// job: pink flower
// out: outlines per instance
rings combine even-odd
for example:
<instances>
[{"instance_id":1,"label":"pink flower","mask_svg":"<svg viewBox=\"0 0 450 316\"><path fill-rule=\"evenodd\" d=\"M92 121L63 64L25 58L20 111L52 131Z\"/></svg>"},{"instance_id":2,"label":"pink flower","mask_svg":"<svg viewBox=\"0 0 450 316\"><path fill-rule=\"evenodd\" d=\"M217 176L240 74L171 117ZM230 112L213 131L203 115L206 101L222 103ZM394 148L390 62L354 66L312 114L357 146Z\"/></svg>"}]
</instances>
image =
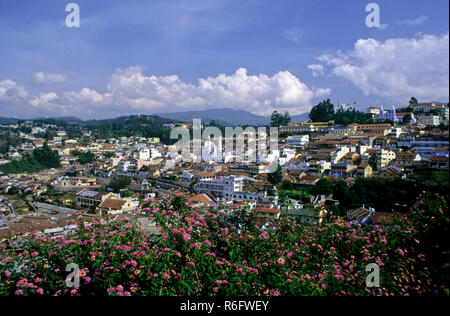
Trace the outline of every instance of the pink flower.
<instances>
[{"instance_id":1,"label":"pink flower","mask_svg":"<svg viewBox=\"0 0 450 316\"><path fill-rule=\"evenodd\" d=\"M277 260L278 264L283 265L285 264L285 259L284 258L280 258Z\"/></svg>"},{"instance_id":2,"label":"pink flower","mask_svg":"<svg viewBox=\"0 0 450 316\"><path fill-rule=\"evenodd\" d=\"M40 289L36 290L37 293L41 295L45 294L44 293L43 289L42 288L38 288Z\"/></svg>"},{"instance_id":3,"label":"pink flower","mask_svg":"<svg viewBox=\"0 0 450 316\"><path fill-rule=\"evenodd\" d=\"M280 296L281 295L280 292L276 291L273 293L273 296Z\"/></svg>"},{"instance_id":4,"label":"pink flower","mask_svg":"<svg viewBox=\"0 0 450 316\"><path fill-rule=\"evenodd\" d=\"M22 290L16 290L15 295L22 295L23 294Z\"/></svg>"}]
</instances>

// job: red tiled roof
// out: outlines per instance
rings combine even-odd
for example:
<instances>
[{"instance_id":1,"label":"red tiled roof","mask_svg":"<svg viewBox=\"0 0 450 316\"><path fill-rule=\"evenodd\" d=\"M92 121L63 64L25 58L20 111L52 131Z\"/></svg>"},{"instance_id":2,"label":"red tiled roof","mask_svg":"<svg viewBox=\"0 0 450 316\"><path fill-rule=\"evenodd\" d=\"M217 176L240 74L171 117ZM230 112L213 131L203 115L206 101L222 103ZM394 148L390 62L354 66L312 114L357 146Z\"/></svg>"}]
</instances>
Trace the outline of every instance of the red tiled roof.
<instances>
[{"instance_id":1,"label":"red tiled roof","mask_svg":"<svg viewBox=\"0 0 450 316\"><path fill-rule=\"evenodd\" d=\"M125 200L113 199L106 199L106 200L102 202L99 206L99 208L111 209L120 210L126 202Z\"/></svg>"}]
</instances>

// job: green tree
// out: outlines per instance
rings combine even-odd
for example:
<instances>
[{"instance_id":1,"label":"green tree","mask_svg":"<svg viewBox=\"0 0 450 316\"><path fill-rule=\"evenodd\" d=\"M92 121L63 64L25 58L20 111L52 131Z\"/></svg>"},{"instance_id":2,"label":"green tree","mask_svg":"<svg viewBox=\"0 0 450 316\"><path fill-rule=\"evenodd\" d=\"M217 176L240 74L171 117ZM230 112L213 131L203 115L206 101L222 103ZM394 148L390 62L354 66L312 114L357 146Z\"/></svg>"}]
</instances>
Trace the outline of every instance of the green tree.
<instances>
[{"instance_id":1,"label":"green tree","mask_svg":"<svg viewBox=\"0 0 450 316\"><path fill-rule=\"evenodd\" d=\"M414 97L411 97L410 101L409 102L410 105L418 104L418 100Z\"/></svg>"},{"instance_id":2,"label":"green tree","mask_svg":"<svg viewBox=\"0 0 450 316\"><path fill-rule=\"evenodd\" d=\"M335 111L334 110L334 106L331 102L330 99L328 99L321 102L312 109L309 115L309 119L310 118L312 122L327 122L333 120L334 118Z\"/></svg>"},{"instance_id":3,"label":"green tree","mask_svg":"<svg viewBox=\"0 0 450 316\"><path fill-rule=\"evenodd\" d=\"M272 173L268 173L268 180L271 184L276 185L280 184L280 183L282 180L283 179L282 170L281 166L278 164L276 171Z\"/></svg>"},{"instance_id":4,"label":"green tree","mask_svg":"<svg viewBox=\"0 0 450 316\"><path fill-rule=\"evenodd\" d=\"M271 116L271 124L270 122L271 127L276 127L285 126L287 125L291 122L291 118L288 112L285 112L284 116L276 111L274 111Z\"/></svg>"},{"instance_id":5,"label":"green tree","mask_svg":"<svg viewBox=\"0 0 450 316\"><path fill-rule=\"evenodd\" d=\"M108 186L110 188L116 193L119 193L121 189L123 189L127 187L131 182L128 178L118 178L113 180L112 180Z\"/></svg>"},{"instance_id":6,"label":"green tree","mask_svg":"<svg viewBox=\"0 0 450 316\"><path fill-rule=\"evenodd\" d=\"M343 205L348 205L352 204L352 196L350 193L349 187L345 181L339 180L333 187L333 199L337 200Z\"/></svg>"},{"instance_id":7,"label":"green tree","mask_svg":"<svg viewBox=\"0 0 450 316\"><path fill-rule=\"evenodd\" d=\"M332 183L325 178L322 178L322 179L318 181L312 189L311 192L314 195L331 195L333 192L333 187Z\"/></svg>"},{"instance_id":8,"label":"green tree","mask_svg":"<svg viewBox=\"0 0 450 316\"><path fill-rule=\"evenodd\" d=\"M411 114L406 114L403 119L403 123L407 124L411 123L413 119Z\"/></svg>"},{"instance_id":9,"label":"green tree","mask_svg":"<svg viewBox=\"0 0 450 316\"><path fill-rule=\"evenodd\" d=\"M96 159L95 155L91 152L85 152L73 151L72 153L73 155L78 157L78 162L81 164L85 164L94 162Z\"/></svg>"}]
</instances>

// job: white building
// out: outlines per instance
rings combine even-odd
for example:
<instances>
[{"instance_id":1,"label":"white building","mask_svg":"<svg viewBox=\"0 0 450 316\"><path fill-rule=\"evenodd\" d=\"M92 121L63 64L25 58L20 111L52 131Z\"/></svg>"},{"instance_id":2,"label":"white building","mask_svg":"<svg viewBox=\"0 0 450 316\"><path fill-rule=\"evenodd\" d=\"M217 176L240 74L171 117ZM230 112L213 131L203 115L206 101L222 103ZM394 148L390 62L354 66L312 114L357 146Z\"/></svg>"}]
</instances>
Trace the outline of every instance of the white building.
<instances>
[{"instance_id":1,"label":"white building","mask_svg":"<svg viewBox=\"0 0 450 316\"><path fill-rule=\"evenodd\" d=\"M441 121L441 120L440 116L420 116L418 120L418 123L423 125L426 126L439 126Z\"/></svg>"},{"instance_id":2,"label":"white building","mask_svg":"<svg viewBox=\"0 0 450 316\"><path fill-rule=\"evenodd\" d=\"M202 193L211 192L220 199L225 200L229 200L233 198L233 194L238 192L242 192L244 188L244 178L241 176L232 176L230 177L221 177L217 179L203 179L199 180L194 189L198 193Z\"/></svg>"},{"instance_id":3,"label":"white building","mask_svg":"<svg viewBox=\"0 0 450 316\"><path fill-rule=\"evenodd\" d=\"M294 146L305 147L308 145L309 141L309 135L293 135L295 136L290 136L286 139L286 143L289 145Z\"/></svg>"}]
</instances>

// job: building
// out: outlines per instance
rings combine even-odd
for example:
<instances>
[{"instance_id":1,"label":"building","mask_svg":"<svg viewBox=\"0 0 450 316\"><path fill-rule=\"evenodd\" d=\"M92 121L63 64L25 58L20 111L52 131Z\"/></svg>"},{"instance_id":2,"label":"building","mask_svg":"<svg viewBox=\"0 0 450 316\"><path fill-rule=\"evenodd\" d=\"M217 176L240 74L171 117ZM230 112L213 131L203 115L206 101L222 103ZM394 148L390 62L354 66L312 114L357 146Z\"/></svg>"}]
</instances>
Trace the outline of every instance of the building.
<instances>
[{"instance_id":1,"label":"building","mask_svg":"<svg viewBox=\"0 0 450 316\"><path fill-rule=\"evenodd\" d=\"M291 146L301 147L305 147L308 145L309 141L309 135L295 135L293 136L289 136L286 140L286 144L290 145Z\"/></svg>"},{"instance_id":2,"label":"building","mask_svg":"<svg viewBox=\"0 0 450 316\"><path fill-rule=\"evenodd\" d=\"M377 169L380 170L385 167L387 167L390 163L392 161L396 159L396 155L394 151L390 150L381 149L377 151L376 155L376 159Z\"/></svg>"},{"instance_id":3,"label":"building","mask_svg":"<svg viewBox=\"0 0 450 316\"><path fill-rule=\"evenodd\" d=\"M422 161L422 157L418 153L412 152L401 152L403 153L398 153L396 159L401 166L405 168L411 168L416 166Z\"/></svg>"},{"instance_id":4,"label":"building","mask_svg":"<svg viewBox=\"0 0 450 316\"><path fill-rule=\"evenodd\" d=\"M357 171L356 173L357 177L366 178L367 178L371 177L373 172L372 167L368 164L361 164L357 167Z\"/></svg>"},{"instance_id":5,"label":"building","mask_svg":"<svg viewBox=\"0 0 450 316\"><path fill-rule=\"evenodd\" d=\"M290 200L290 205L282 207L281 212L290 218L295 220L300 223L305 224L321 224L327 212L326 212L325 208L321 205L307 204L305 205L296 200Z\"/></svg>"},{"instance_id":6,"label":"building","mask_svg":"<svg viewBox=\"0 0 450 316\"><path fill-rule=\"evenodd\" d=\"M282 133L301 133L318 131L327 129L333 126L334 126L334 121L329 121L331 122L300 122L302 123L295 122L291 122L286 126L281 126L279 130L281 134Z\"/></svg>"},{"instance_id":7,"label":"building","mask_svg":"<svg viewBox=\"0 0 450 316\"><path fill-rule=\"evenodd\" d=\"M394 105L391 110L384 110L383 106L381 106L379 115L373 115L373 119L376 121L387 121L385 120L391 121L395 123L402 122L406 115L409 114L411 119L410 118L410 123L416 123L416 119L413 113L401 113L397 114L395 107Z\"/></svg>"},{"instance_id":8,"label":"building","mask_svg":"<svg viewBox=\"0 0 450 316\"><path fill-rule=\"evenodd\" d=\"M313 161L309 161L309 175L315 177L320 177L327 171L331 169L331 162L323 161L319 161L315 160Z\"/></svg>"},{"instance_id":9,"label":"building","mask_svg":"<svg viewBox=\"0 0 450 316\"><path fill-rule=\"evenodd\" d=\"M370 107L366 109L366 113L371 115L374 116L380 115L380 108L376 107Z\"/></svg>"},{"instance_id":10,"label":"building","mask_svg":"<svg viewBox=\"0 0 450 316\"><path fill-rule=\"evenodd\" d=\"M273 219L278 220L280 216L280 211L278 207L273 205L262 205L262 206L256 209L257 215L263 219Z\"/></svg>"},{"instance_id":11,"label":"building","mask_svg":"<svg viewBox=\"0 0 450 316\"><path fill-rule=\"evenodd\" d=\"M198 193L204 193L211 192L219 199L223 199L227 200L233 198L233 194L237 192L242 192L244 188L244 178L241 176L232 176L228 177L221 177L217 179L200 179L193 189Z\"/></svg>"},{"instance_id":12,"label":"building","mask_svg":"<svg viewBox=\"0 0 450 316\"><path fill-rule=\"evenodd\" d=\"M449 158L447 157L432 157L430 158L429 159L429 167L432 168L438 168L443 169L441 168L448 169L449 167Z\"/></svg>"},{"instance_id":13,"label":"building","mask_svg":"<svg viewBox=\"0 0 450 316\"><path fill-rule=\"evenodd\" d=\"M369 224L369 225L373 224L373 217L375 213L375 209L371 208L372 207L366 208L363 204L363 206L359 208L353 209L347 212L347 219L353 223L365 224Z\"/></svg>"},{"instance_id":14,"label":"building","mask_svg":"<svg viewBox=\"0 0 450 316\"><path fill-rule=\"evenodd\" d=\"M115 215L124 213L128 213L133 211L136 209L136 205L132 200L128 200L108 198L103 201L98 207L98 213L103 216L106 215Z\"/></svg>"},{"instance_id":15,"label":"building","mask_svg":"<svg viewBox=\"0 0 450 316\"><path fill-rule=\"evenodd\" d=\"M75 200L76 205L83 208L95 208L101 204L102 202L108 198L114 197L118 197L117 195L113 193L84 190L83 190L76 195Z\"/></svg>"},{"instance_id":16,"label":"building","mask_svg":"<svg viewBox=\"0 0 450 316\"><path fill-rule=\"evenodd\" d=\"M332 176L340 178L345 178L347 177L357 168L356 165L344 162L333 164L332 163L329 173L330 176Z\"/></svg>"},{"instance_id":17,"label":"building","mask_svg":"<svg viewBox=\"0 0 450 316\"><path fill-rule=\"evenodd\" d=\"M419 116L419 118L418 123L425 126L431 126L436 127L434 126L439 126L441 122L441 117L439 116L429 115L431 116Z\"/></svg>"},{"instance_id":18,"label":"building","mask_svg":"<svg viewBox=\"0 0 450 316\"><path fill-rule=\"evenodd\" d=\"M195 208L210 207L214 207L216 206L218 202L215 196L210 192L206 193L202 193L194 196L188 199L188 202Z\"/></svg>"}]
</instances>

